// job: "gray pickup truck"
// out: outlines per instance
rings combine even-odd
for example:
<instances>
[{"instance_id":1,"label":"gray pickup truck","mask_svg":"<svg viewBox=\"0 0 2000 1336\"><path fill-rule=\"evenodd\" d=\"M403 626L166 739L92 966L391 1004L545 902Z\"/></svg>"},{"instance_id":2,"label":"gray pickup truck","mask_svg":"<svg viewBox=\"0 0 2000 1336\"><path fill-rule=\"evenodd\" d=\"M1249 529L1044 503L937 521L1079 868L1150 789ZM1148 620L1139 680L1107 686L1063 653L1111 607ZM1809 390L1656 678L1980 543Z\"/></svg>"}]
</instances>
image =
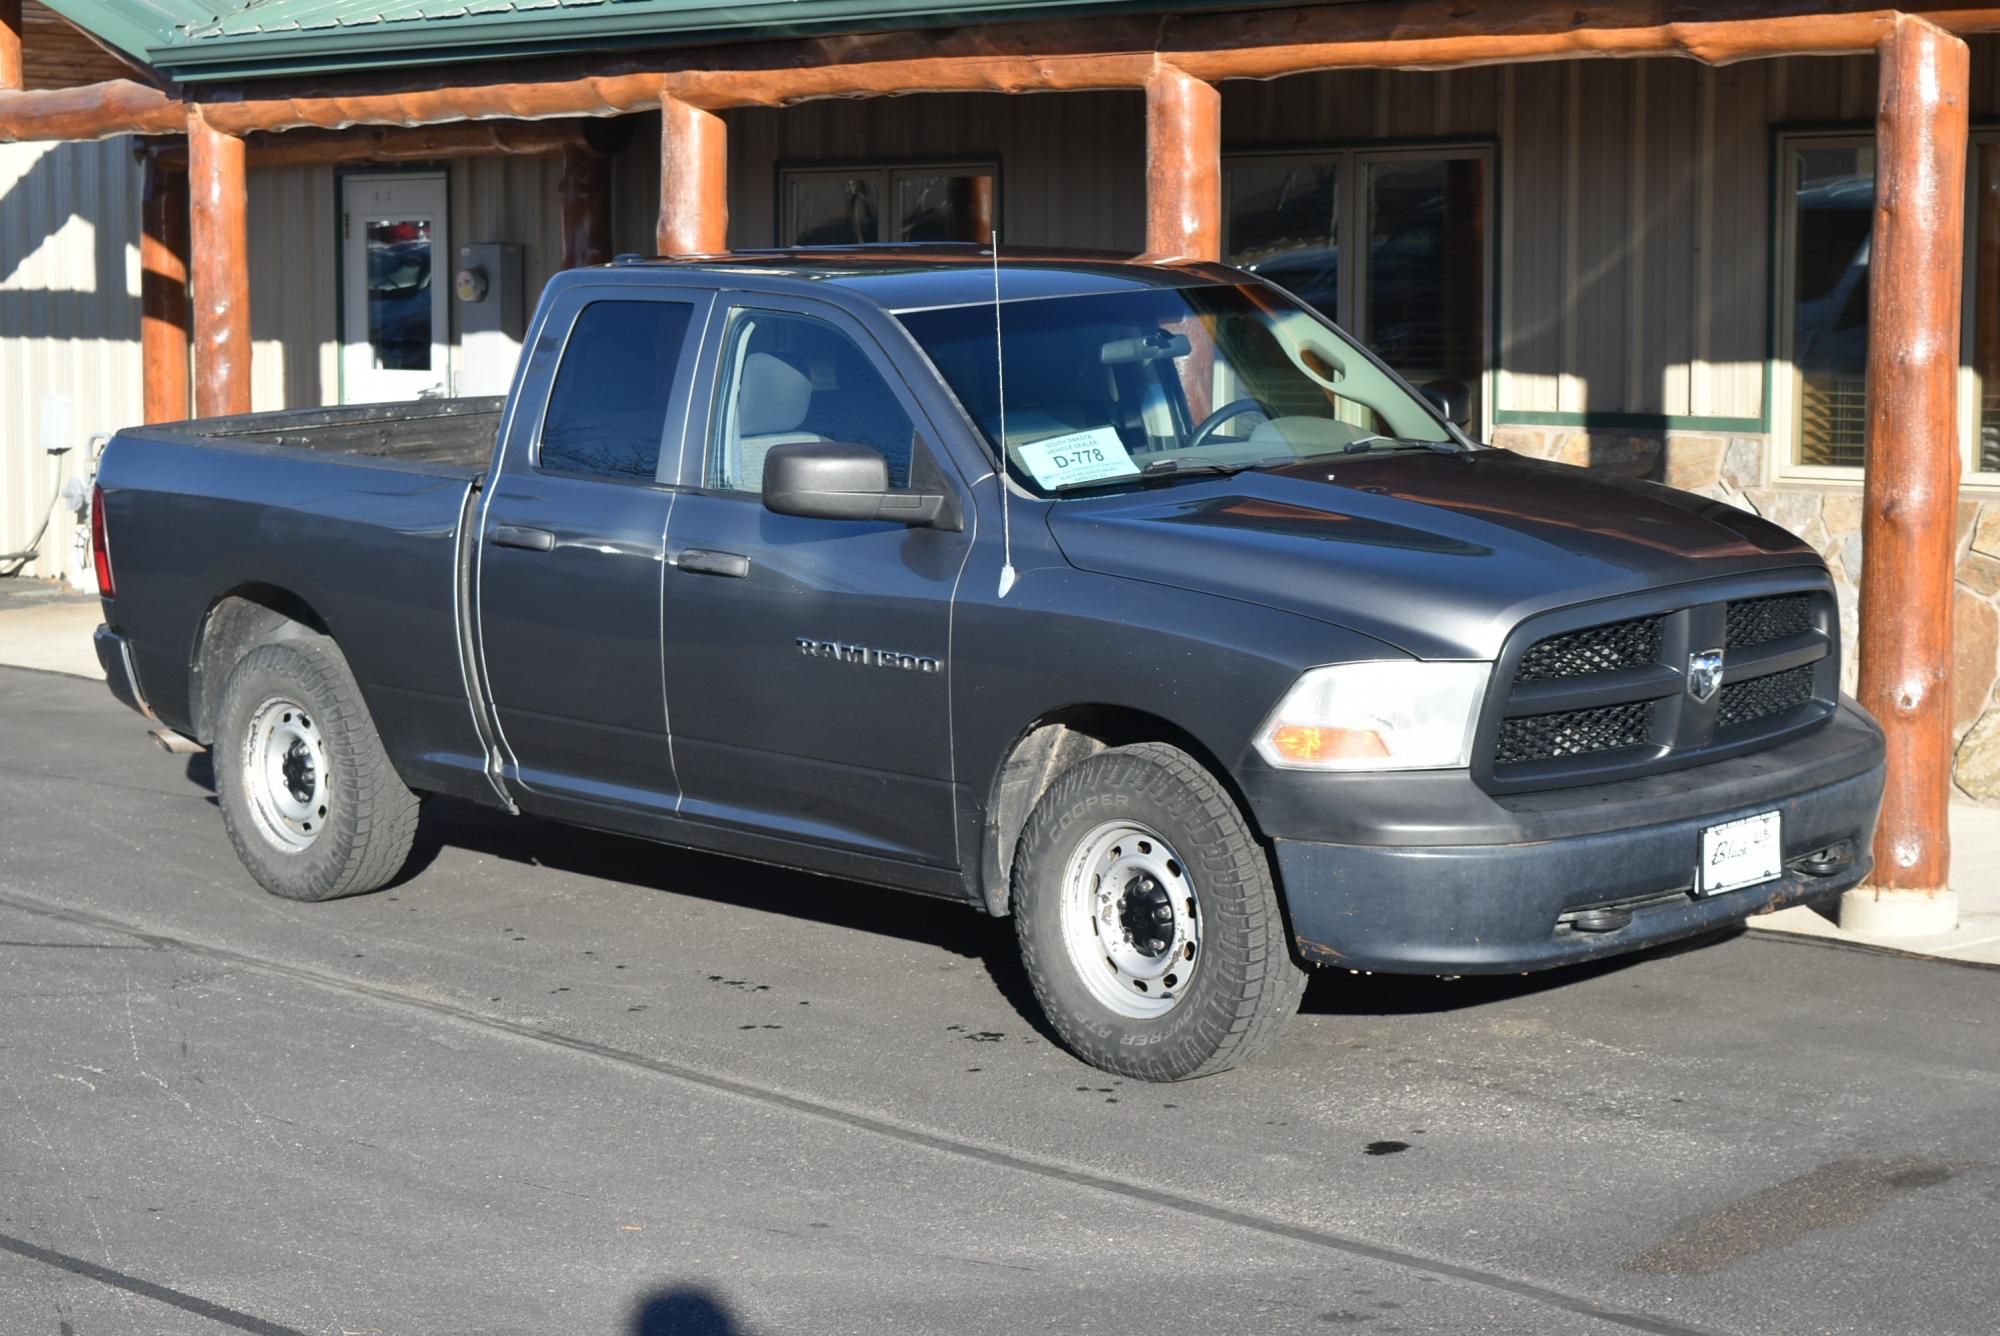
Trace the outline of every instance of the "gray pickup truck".
<instances>
[{"instance_id":1,"label":"gray pickup truck","mask_svg":"<svg viewBox=\"0 0 2000 1336\"><path fill-rule=\"evenodd\" d=\"M1028 974L1053 1026L1085 1061L1131 1077L1169 1081L1216 1072L1271 1045L1298 1004L1306 966L1445 975L1542 970L1704 933L1778 906L1827 901L1863 879L1884 776L1881 732L1839 689L1837 607L1823 562L1800 540L1749 513L1660 486L1527 459L1468 439L1447 386L1416 391L1311 309L1254 276L1223 267L938 247L632 261L559 275L541 300L509 398L255 415L127 430L104 453L94 526L106 620L97 647L116 696L213 750L223 820L250 875L277 895L315 901L379 888L405 863L423 797L432 793L965 903L1014 920Z\"/></svg>"}]
</instances>

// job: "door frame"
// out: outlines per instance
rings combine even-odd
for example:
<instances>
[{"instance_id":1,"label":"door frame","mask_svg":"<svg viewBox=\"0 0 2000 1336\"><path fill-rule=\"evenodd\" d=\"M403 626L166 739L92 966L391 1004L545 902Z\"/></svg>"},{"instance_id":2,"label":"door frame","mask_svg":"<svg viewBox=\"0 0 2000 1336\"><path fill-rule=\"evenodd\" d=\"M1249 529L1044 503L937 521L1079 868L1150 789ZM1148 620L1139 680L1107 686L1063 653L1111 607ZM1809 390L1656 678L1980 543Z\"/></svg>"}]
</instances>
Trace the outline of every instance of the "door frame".
<instances>
[{"instance_id":1,"label":"door frame","mask_svg":"<svg viewBox=\"0 0 2000 1336\"><path fill-rule=\"evenodd\" d=\"M347 189L352 180L367 178L439 179L443 183L442 236L444 244L442 274L453 273L456 255L452 254L454 175L448 161L428 161L390 169L362 166L335 166L331 203L334 246L334 320L333 324L335 403L349 404L347 321L348 309L348 226ZM444 308L442 369L446 395L452 394L456 376L457 326L456 304L446 286L442 303ZM433 282L437 282L440 271L434 254Z\"/></svg>"}]
</instances>

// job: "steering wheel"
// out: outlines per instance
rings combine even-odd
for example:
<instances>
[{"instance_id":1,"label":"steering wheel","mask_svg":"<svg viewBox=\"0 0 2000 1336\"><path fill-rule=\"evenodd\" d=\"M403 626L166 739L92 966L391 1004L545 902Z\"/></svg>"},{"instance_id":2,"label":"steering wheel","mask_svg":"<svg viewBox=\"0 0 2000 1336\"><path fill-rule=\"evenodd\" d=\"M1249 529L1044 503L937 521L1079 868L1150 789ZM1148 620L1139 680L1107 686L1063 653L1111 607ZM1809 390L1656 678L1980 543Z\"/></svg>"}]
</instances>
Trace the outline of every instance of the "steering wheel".
<instances>
[{"instance_id":1,"label":"steering wheel","mask_svg":"<svg viewBox=\"0 0 2000 1336\"><path fill-rule=\"evenodd\" d=\"M1196 449L1206 444L1220 426L1235 418L1251 412L1261 413L1265 411L1262 404L1251 398L1242 398L1224 405L1211 413L1198 424L1182 450Z\"/></svg>"}]
</instances>

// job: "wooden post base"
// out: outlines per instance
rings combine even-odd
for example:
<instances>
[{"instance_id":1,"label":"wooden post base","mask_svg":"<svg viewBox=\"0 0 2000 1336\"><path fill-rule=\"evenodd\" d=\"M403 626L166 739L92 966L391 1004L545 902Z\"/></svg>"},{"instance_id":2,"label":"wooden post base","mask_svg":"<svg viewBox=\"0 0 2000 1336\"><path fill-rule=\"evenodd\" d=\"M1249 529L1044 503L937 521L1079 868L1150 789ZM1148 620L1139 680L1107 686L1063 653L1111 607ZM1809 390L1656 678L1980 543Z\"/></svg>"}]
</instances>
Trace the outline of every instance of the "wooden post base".
<instances>
[{"instance_id":1,"label":"wooden post base","mask_svg":"<svg viewBox=\"0 0 2000 1336\"><path fill-rule=\"evenodd\" d=\"M1839 910L1839 927L1865 937L1885 939L1932 937L1955 931L1958 924L1958 893L1948 889L1931 891L1861 887L1844 893Z\"/></svg>"}]
</instances>

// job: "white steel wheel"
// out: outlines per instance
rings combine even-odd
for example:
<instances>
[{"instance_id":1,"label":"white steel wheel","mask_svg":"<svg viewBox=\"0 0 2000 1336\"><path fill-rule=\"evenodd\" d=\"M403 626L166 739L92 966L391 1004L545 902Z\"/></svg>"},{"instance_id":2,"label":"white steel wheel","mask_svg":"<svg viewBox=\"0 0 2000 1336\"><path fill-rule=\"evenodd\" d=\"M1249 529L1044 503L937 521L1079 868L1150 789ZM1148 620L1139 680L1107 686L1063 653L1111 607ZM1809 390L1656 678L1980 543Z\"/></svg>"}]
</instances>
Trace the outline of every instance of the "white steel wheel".
<instances>
[{"instance_id":1,"label":"white steel wheel","mask_svg":"<svg viewBox=\"0 0 2000 1336\"><path fill-rule=\"evenodd\" d=\"M1013 852L1011 901L1024 968L1044 1013L1063 1042L1082 1059L1106 1071L1150 1081L1179 1081L1220 1072L1269 1048L1297 1006L1305 977L1293 963L1270 863L1226 789L1188 753L1163 743L1139 743L1104 750L1065 769L1038 799Z\"/></svg>"},{"instance_id":2,"label":"white steel wheel","mask_svg":"<svg viewBox=\"0 0 2000 1336\"><path fill-rule=\"evenodd\" d=\"M242 740L242 770L251 812L258 832L280 849L290 852L309 848L325 827L331 795L325 741L318 725L304 706L284 697L272 697L256 708Z\"/></svg>"},{"instance_id":3,"label":"white steel wheel","mask_svg":"<svg viewBox=\"0 0 2000 1336\"><path fill-rule=\"evenodd\" d=\"M420 800L399 778L368 715L359 687L332 639L303 634L250 649L237 663L224 684L212 732L218 798L233 847L254 879L272 893L293 900L320 901L379 888L399 872L412 849Z\"/></svg>"},{"instance_id":4,"label":"white steel wheel","mask_svg":"<svg viewBox=\"0 0 2000 1336\"><path fill-rule=\"evenodd\" d=\"M1096 1000L1116 1014L1135 1019L1155 1019L1174 1009L1192 984L1201 958L1201 920L1199 896L1185 865L1160 833L1136 821L1104 822L1080 841L1065 874L1060 909L1062 936L1076 971Z\"/></svg>"}]
</instances>

